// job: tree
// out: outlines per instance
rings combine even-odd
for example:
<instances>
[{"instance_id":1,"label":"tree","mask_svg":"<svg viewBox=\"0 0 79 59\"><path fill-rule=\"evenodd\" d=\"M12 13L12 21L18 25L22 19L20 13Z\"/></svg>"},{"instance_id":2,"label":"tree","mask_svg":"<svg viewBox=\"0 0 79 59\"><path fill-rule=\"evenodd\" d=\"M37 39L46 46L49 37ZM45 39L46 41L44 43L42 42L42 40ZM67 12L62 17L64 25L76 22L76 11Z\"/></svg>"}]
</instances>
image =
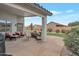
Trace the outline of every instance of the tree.
<instances>
[{"instance_id":1,"label":"tree","mask_svg":"<svg viewBox=\"0 0 79 59\"><path fill-rule=\"evenodd\" d=\"M74 21L76 22L69 23L68 26L74 26L79 25L79 21Z\"/></svg>"},{"instance_id":2,"label":"tree","mask_svg":"<svg viewBox=\"0 0 79 59\"><path fill-rule=\"evenodd\" d=\"M32 31L33 29L33 24L31 22L30 27Z\"/></svg>"}]
</instances>

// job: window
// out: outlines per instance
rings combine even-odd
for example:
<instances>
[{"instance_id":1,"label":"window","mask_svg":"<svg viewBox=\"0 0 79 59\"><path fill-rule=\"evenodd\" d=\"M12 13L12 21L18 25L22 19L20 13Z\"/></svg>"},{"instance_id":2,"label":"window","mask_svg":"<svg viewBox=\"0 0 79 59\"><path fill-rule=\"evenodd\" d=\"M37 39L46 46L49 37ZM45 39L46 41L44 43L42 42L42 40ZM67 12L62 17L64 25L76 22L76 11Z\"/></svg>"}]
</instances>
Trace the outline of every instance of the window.
<instances>
[{"instance_id":1,"label":"window","mask_svg":"<svg viewBox=\"0 0 79 59\"><path fill-rule=\"evenodd\" d=\"M0 19L0 32L12 31L11 30L11 22L9 21L4 20Z\"/></svg>"}]
</instances>

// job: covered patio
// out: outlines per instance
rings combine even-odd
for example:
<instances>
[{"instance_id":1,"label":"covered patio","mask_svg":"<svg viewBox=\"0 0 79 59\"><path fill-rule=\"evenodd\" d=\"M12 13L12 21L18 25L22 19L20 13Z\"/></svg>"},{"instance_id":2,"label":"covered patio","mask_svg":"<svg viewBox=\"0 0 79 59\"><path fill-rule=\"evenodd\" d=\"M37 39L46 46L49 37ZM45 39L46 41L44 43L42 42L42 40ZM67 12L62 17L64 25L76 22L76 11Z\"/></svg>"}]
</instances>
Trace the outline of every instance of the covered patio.
<instances>
[{"instance_id":1,"label":"covered patio","mask_svg":"<svg viewBox=\"0 0 79 59\"><path fill-rule=\"evenodd\" d=\"M7 27L5 27L5 31L4 32L13 32L20 31L24 32L24 17L30 17L37 16L41 17L42 21L42 30L41 34L42 32L41 38L44 42L45 41L47 40L46 36L47 37L46 29L47 17L47 16L51 16L53 14L47 10L39 5L38 4L30 3L3 3L1 4L0 5L0 16L2 21L3 19L6 23L5 22L6 26L8 21L9 22L11 23L11 26L9 30L7 31ZM19 26L17 26L18 23Z\"/></svg>"},{"instance_id":2,"label":"covered patio","mask_svg":"<svg viewBox=\"0 0 79 59\"><path fill-rule=\"evenodd\" d=\"M52 13L42 7L37 4L21 3L22 4L18 3L10 3L12 4L6 3L4 3L0 4L0 19L2 23L4 21L5 24L4 31L1 31L0 29L1 33L4 32L10 32L15 33L13 32L20 31L25 32L24 27L24 17L32 17L37 16L41 17L42 21L42 25L41 38L43 40L38 40L38 41L33 38L30 38L30 40L26 40L28 39L24 37L22 38L17 38L16 42L15 40L10 41L6 41L5 43L6 47L6 53L11 54L14 56L28 56L26 55L30 56L34 56L32 55L37 56L35 55L40 56L47 55L51 56L50 55L54 56L54 55L56 56L61 54L61 51L64 45L63 41L62 40L63 38L51 36L47 36L46 24L47 24L47 16L51 16L52 14ZM7 25L9 26L7 31Z\"/></svg>"}]
</instances>

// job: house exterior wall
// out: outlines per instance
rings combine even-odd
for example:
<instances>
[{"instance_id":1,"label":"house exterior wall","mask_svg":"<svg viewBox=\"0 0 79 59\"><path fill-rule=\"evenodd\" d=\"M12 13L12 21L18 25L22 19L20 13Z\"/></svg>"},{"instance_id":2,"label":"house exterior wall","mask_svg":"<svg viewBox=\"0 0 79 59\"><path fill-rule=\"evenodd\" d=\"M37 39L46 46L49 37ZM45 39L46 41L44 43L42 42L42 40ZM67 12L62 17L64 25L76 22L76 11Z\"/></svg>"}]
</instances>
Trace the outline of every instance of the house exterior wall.
<instances>
[{"instance_id":1,"label":"house exterior wall","mask_svg":"<svg viewBox=\"0 0 79 59\"><path fill-rule=\"evenodd\" d=\"M63 25L56 24L52 23L51 23L47 25L47 30L48 32L50 28L52 30L50 31L57 32L65 32L65 33L71 30L71 27ZM60 26L57 26L58 25Z\"/></svg>"},{"instance_id":2,"label":"house exterior wall","mask_svg":"<svg viewBox=\"0 0 79 59\"><path fill-rule=\"evenodd\" d=\"M19 23L17 22L22 22L23 24L23 19L19 18L18 17L18 16L8 13L4 11L1 11L0 9L0 18L1 20L5 20L10 21L12 25L11 24L11 28L12 32L16 32L17 30L17 28L15 24ZM23 17L22 16L22 18L23 18Z\"/></svg>"}]
</instances>

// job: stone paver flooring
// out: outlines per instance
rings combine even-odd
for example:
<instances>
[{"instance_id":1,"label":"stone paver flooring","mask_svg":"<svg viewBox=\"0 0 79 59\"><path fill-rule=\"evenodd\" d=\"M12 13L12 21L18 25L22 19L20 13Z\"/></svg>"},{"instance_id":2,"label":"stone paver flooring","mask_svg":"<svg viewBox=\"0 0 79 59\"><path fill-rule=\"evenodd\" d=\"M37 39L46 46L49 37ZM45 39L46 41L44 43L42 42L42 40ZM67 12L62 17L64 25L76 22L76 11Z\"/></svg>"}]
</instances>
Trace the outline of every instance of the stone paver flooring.
<instances>
[{"instance_id":1,"label":"stone paver flooring","mask_svg":"<svg viewBox=\"0 0 79 59\"><path fill-rule=\"evenodd\" d=\"M30 40L22 39L18 39L15 41L16 40L10 41L6 41L6 53L12 54L14 56L60 56L62 48L63 48L64 44L62 39L64 38L53 36L48 36L47 39L47 41L45 42L38 41L32 38Z\"/></svg>"}]
</instances>

